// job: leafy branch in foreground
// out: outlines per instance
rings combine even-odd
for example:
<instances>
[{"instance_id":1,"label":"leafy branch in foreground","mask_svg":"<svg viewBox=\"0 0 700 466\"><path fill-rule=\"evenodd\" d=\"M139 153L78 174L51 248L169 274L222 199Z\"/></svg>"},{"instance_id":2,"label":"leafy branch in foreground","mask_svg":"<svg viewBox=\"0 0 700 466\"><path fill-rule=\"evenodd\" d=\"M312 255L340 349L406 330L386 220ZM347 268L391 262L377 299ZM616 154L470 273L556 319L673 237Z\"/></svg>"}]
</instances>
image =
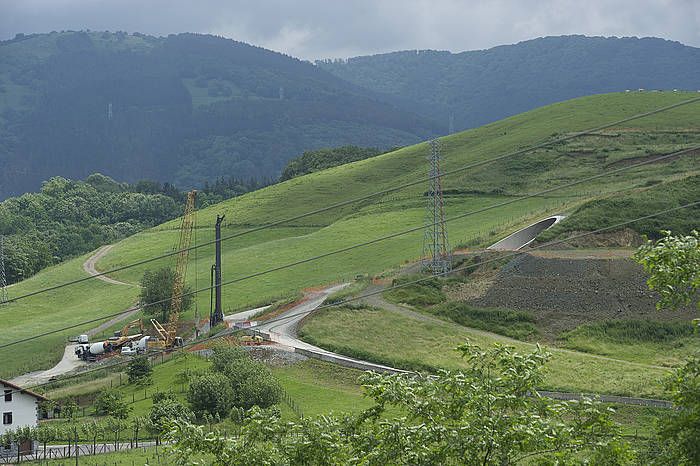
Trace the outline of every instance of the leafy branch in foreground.
<instances>
[{"instance_id":1,"label":"leafy branch in foreground","mask_svg":"<svg viewBox=\"0 0 700 466\"><path fill-rule=\"evenodd\" d=\"M668 308L673 309L690 304L697 296L700 289L700 234L693 230L689 236L672 236L670 231L665 231L662 238L655 242L649 241L636 252L635 258L651 276L647 282L650 289L659 293L661 298L657 304L658 309ZM700 301L698 305L700 309Z\"/></svg>"},{"instance_id":2,"label":"leafy branch in foreground","mask_svg":"<svg viewBox=\"0 0 700 466\"><path fill-rule=\"evenodd\" d=\"M279 413L254 407L246 413L233 436L224 437L218 432L210 432L184 421L175 422L170 433L173 451L181 464L191 464L195 455L210 454L217 465L268 464L359 464L374 465L397 464L468 464L503 465L535 462L539 464L567 464L585 461L609 464L628 464L634 459L629 445L621 439L618 427L611 419L612 410L590 399L568 402L554 401L537 396L536 387L542 383L544 366L550 355L539 349L527 354L521 354L506 346L485 349L468 343L457 348L469 363L467 369L460 371L441 371L437 376L365 374L360 379L367 395L376 405L357 415L331 415L285 423L280 420Z\"/></svg>"}]
</instances>

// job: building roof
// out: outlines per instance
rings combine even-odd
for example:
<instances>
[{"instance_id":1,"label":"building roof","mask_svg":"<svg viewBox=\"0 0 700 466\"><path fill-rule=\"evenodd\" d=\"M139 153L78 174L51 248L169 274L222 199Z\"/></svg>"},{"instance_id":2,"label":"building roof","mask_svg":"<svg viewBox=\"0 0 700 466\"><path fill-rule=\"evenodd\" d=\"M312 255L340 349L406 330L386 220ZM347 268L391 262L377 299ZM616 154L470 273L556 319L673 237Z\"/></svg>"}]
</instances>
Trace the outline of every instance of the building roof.
<instances>
[{"instance_id":1,"label":"building roof","mask_svg":"<svg viewBox=\"0 0 700 466\"><path fill-rule=\"evenodd\" d=\"M7 386L18 391L29 395L38 399L42 401L47 401L49 399L37 393L25 388L23 388L6 380L0 379L0 385Z\"/></svg>"}]
</instances>

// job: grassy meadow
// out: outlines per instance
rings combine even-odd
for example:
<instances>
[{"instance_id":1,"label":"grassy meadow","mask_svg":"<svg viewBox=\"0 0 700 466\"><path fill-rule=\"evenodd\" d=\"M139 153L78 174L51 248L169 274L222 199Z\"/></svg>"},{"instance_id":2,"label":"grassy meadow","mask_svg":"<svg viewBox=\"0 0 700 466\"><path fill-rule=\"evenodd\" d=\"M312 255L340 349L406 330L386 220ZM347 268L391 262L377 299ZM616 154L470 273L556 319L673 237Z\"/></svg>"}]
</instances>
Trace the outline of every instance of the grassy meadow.
<instances>
[{"instance_id":1,"label":"grassy meadow","mask_svg":"<svg viewBox=\"0 0 700 466\"><path fill-rule=\"evenodd\" d=\"M615 127L597 134L444 177L447 218L515 199L520 196L600 173L630 161L700 143L700 102ZM275 267L421 225L424 220L424 182L412 187L226 241L223 245L223 277L226 282ZM216 214L226 214L224 235L230 235L342 201L425 178L427 144L418 144L370 159L306 175L198 211L196 243L212 240ZM554 104L475 129L441 138L444 169L448 171L548 140L688 99L696 94L671 92L597 95ZM617 192L645 189L649 180L677 179L696 172L700 166L694 158L682 158L668 162L641 167L607 178L448 222L451 244L487 245L515 228L545 215L572 211L586 201ZM297 293L302 288L351 279L358 274L376 275L414 260L420 255L423 234L421 230L386 241L223 287L224 310L241 309ZM11 331L0 334L0 344L64 324L124 309L134 302L138 289L95 281L4 306L3 310L12 324ZM178 219L120 241L98 265L101 271L172 251L177 242ZM72 331L20 347L0 349L0 376L10 376L27 370L49 367L60 355L61 341ZM47 270L11 289L11 296L82 275L82 257ZM187 280L194 289L208 286L214 249L212 244L192 253ZM603 391L634 393L655 391L646 379L656 377L654 370L616 383L608 377L587 378L592 388L599 379ZM145 270L175 263L173 257L114 274L114 278L136 285ZM208 313L209 292L198 295L197 308L200 315ZM573 365L559 367L551 365L564 386ZM447 363L451 357L432 354L429 364ZM190 310L183 318L192 319L195 310ZM339 323L330 332L343 328Z\"/></svg>"}]
</instances>

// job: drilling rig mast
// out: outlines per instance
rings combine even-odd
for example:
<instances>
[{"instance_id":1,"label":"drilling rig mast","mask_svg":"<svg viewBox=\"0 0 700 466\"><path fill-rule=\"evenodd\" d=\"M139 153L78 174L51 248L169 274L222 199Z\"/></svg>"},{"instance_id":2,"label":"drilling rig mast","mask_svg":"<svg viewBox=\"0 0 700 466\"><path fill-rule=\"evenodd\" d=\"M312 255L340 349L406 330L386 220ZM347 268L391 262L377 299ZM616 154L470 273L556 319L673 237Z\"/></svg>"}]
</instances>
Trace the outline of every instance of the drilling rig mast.
<instances>
[{"instance_id":1,"label":"drilling rig mast","mask_svg":"<svg viewBox=\"0 0 700 466\"><path fill-rule=\"evenodd\" d=\"M189 252L195 221L195 209L196 189L187 193L187 198L185 209L180 228L180 233L174 281L171 299L170 312L168 322L164 325L160 324L157 320L151 319L152 324L163 340L163 346L166 348L171 348L175 346L181 346L182 342L181 338L177 336L177 330L185 286L185 280L187 269Z\"/></svg>"}]
</instances>

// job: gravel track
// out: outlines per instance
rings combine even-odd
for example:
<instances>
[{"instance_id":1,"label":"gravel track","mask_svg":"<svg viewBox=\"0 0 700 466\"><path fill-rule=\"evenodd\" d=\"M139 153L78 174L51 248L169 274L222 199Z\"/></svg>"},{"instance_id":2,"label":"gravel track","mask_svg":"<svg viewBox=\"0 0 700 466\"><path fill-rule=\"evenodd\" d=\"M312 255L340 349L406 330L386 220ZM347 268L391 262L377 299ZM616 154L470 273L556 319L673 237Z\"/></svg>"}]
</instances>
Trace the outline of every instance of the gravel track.
<instances>
[{"instance_id":1,"label":"gravel track","mask_svg":"<svg viewBox=\"0 0 700 466\"><path fill-rule=\"evenodd\" d=\"M35 385L49 381L51 378L66 374L88 363L79 359L75 354L75 344L69 344L65 349L62 359L53 367L46 370L27 373L10 380L10 382L20 386L30 386ZM99 272L95 269L95 264L110 251L113 245L108 245L97 249L83 264L83 270L90 275L109 284L133 286L130 284L118 281L104 275L98 276ZM118 315L85 332L89 336L94 336L137 313L138 309L133 306Z\"/></svg>"}]
</instances>

